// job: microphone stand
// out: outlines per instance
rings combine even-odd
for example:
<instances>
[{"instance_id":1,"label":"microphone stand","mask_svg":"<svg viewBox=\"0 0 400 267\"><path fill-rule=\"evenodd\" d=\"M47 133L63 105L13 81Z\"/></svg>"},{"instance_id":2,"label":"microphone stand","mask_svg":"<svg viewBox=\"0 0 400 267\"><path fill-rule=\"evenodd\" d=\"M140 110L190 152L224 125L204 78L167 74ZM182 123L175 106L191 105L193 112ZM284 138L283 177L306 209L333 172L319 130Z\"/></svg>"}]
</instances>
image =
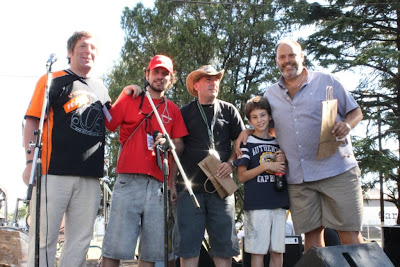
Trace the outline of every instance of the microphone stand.
<instances>
[{"instance_id":1,"label":"microphone stand","mask_svg":"<svg viewBox=\"0 0 400 267\"><path fill-rule=\"evenodd\" d=\"M35 267L39 267L39 254L40 232L40 215L41 193L41 186L42 164L41 156L42 148L42 138L43 126L46 112L48 107L49 93L52 81L52 73L51 69L52 65L57 59L54 54L51 54L49 59L46 64L47 74L47 78L44 97L41 114L39 125L38 129L33 132L36 137L35 145L31 141L29 144L29 148L27 152L29 155L31 152L31 147L35 146L34 154L31 171L26 200L29 201L31 200L33 188L36 176L36 192L35 231Z\"/></svg>"},{"instance_id":2,"label":"microphone stand","mask_svg":"<svg viewBox=\"0 0 400 267\"><path fill-rule=\"evenodd\" d=\"M169 141L167 141L162 145L158 145L154 148L157 150L156 156L157 154L157 160L158 166L163 172L163 188L164 210L164 266L167 267L168 265L168 254L169 250L168 243L168 206L169 202L168 197L168 185L167 185L169 173L168 158L168 150L170 147ZM161 167L161 156L159 152L163 152L163 163ZM167 139L166 134L162 136Z\"/></svg>"},{"instance_id":3,"label":"microphone stand","mask_svg":"<svg viewBox=\"0 0 400 267\"><path fill-rule=\"evenodd\" d=\"M150 94L147 89L147 86L144 87L146 97L147 97L159 124L166 142L162 145L158 145L156 148L163 152L163 182L164 210L164 266L167 267L168 265L168 202L168 178L169 174L168 159L168 150L170 150L173 156L179 170L183 178L188 191L195 207L200 209L200 206L195 196L191 187L191 184L186 175L180 162L179 158L176 153L175 146L171 140L166 130L155 105ZM156 162L159 162L158 157Z\"/></svg>"}]
</instances>

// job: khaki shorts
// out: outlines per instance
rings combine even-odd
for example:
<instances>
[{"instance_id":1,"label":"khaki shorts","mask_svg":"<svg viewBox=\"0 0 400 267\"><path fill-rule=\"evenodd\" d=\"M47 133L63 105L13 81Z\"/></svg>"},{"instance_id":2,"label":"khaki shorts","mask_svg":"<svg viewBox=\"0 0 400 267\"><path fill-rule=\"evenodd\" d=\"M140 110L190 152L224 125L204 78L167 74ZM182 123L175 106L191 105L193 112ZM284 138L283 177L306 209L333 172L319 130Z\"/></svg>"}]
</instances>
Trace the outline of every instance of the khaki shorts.
<instances>
[{"instance_id":1,"label":"khaki shorts","mask_svg":"<svg viewBox=\"0 0 400 267\"><path fill-rule=\"evenodd\" d=\"M314 182L310 182L299 184L292 184L288 186L288 190L290 199L290 208L292 215L293 222L296 234L305 233L309 232L321 226L332 228L341 231L361 231L362 219L363 201L360 180L360 171L358 167L355 167L350 170L336 176Z\"/></svg>"}]
</instances>

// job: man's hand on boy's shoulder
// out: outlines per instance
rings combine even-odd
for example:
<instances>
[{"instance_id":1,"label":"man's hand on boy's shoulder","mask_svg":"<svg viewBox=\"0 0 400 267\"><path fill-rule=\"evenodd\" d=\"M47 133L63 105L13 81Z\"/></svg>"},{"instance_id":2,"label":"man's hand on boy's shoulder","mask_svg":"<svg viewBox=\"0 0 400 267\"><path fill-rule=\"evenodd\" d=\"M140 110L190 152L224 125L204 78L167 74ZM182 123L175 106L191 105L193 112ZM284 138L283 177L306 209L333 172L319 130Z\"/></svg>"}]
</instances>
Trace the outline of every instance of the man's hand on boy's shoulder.
<instances>
[{"instance_id":1,"label":"man's hand on boy's shoulder","mask_svg":"<svg viewBox=\"0 0 400 267\"><path fill-rule=\"evenodd\" d=\"M241 152L240 146L241 144L245 145L247 144L247 140L250 135L254 133L254 130L250 129L246 129L241 132L238 137L235 141L235 152L237 156L238 157L242 155L242 150Z\"/></svg>"}]
</instances>

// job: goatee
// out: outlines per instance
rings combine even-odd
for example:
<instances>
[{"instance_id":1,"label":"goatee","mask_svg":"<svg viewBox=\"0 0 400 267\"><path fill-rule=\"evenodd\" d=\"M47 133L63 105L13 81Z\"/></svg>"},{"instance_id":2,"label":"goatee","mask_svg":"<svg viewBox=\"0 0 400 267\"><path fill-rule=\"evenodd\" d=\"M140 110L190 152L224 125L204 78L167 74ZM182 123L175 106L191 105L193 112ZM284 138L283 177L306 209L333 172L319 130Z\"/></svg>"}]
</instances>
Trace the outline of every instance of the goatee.
<instances>
[{"instance_id":1,"label":"goatee","mask_svg":"<svg viewBox=\"0 0 400 267\"><path fill-rule=\"evenodd\" d=\"M150 84L149 86L153 91L158 92L163 92L165 90L163 86L162 88L154 87L154 86Z\"/></svg>"}]
</instances>

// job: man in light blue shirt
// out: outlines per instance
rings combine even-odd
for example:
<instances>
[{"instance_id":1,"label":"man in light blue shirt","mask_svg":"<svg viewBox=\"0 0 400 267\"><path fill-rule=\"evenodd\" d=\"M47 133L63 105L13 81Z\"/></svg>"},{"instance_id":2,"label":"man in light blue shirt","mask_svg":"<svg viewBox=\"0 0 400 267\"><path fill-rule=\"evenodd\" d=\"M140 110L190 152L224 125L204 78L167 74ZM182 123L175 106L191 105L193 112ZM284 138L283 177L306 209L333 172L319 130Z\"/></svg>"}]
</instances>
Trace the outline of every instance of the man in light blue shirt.
<instances>
[{"instance_id":1,"label":"man in light blue shirt","mask_svg":"<svg viewBox=\"0 0 400 267\"><path fill-rule=\"evenodd\" d=\"M362 221L362 197L360 179L360 171L356 160L354 156L349 133L362 119L362 111L352 96L333 75L321 72L308 71L303 65L304 57L300 44L294 41L283 41L276 48L276 62L282 75L278 82L271 86L265 93L271 105L277 140L285 154L287 158L288 166L286 175L288 186L292 216L296 233L305 233L305 251L312 246L325 246L323 236L325 227L336 229L341 239L342 244L362 243L362 237L360 233ZM328 157L321 159L316 158L318 150L321 128L321 102L326 100L326 86L333 86L333 99L337 99L338 103L337 121L332 131L333 136L344 140L335 153Z\"/></svg>"}]
</instances>

